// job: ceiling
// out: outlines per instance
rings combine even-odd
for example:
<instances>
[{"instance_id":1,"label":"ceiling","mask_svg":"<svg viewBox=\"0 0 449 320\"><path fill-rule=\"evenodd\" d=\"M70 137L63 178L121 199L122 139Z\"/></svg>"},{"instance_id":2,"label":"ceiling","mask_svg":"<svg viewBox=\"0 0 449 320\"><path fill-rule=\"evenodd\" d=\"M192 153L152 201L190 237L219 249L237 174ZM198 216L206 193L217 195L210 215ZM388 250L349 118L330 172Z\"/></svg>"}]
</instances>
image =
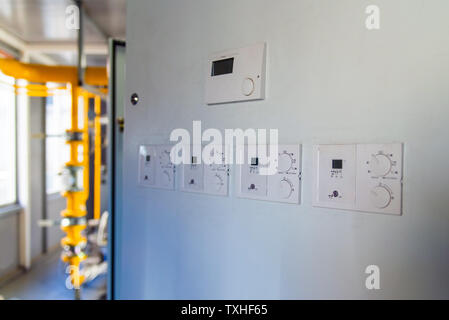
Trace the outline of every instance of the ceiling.
<instances>
[{"instance_id":1,"label":"ceiling","mask_svg":"<svg viewBox=\"0 0 449 320\"><path fill-rule=\"evenodd\" d=\"M68 29L66 25L66 7L74 4L74 0L0 0L0 28L28 44L37 45L44 50L47 45L53 45L53 51L45 53L58 64L76 64L76 47L77 31ZM109 37L124 39L126 34L126 0L83 0L84 14L83 23L85 44L105 46ZM86 55L87 63L95 65L104 64L106 60L100 53ZM66 52L62 49L54 50L55 45L67 44L71 47Z\"/></svg>"}]
</instances>

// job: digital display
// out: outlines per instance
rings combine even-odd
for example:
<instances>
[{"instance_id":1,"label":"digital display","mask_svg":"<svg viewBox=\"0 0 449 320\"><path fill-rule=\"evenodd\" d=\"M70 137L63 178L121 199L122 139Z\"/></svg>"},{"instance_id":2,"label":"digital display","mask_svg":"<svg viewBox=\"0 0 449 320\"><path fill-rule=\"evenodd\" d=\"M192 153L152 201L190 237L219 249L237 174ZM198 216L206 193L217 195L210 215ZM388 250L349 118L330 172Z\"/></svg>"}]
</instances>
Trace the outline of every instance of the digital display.
<instances>
[{"instance_id":1,"label":"digital display","mask_svg":"<svg viewBox=\"0 0 449 320\"><path fill-rule=\"evenodd\" d=\"M225 74L229 74L233 72L233 66L234 58L228 58L226 59L214 61L212 63L212 67L211 76L216 76Z\"/></svg>"},{"instance_id":2,"label":"digital display","mask_svg":"<svg viewBox=\"0 0 449 320\"><path fill-rule=\"evenodd\" d=\"M332 169L342 169L343 164L343 160L339 159L335 159L333 160L332 161Z\"/></svg>"},{"instance_id":3,"label":"digital display","mask_svg":"<svg viewBox=\"0 0 449 320\"><path fill-rule=\"evenodd\" d=\"M146 155L146 162L150 162L151 158L151 156L150 155Z\"/></svg>"},{"instance_id":4,"label":"digital display","mask_svg":"<svg viewBox=\"0 0 449 320\"><path fill-rule=\"evenodd\" d=\"M192 156L191 159L191 163L193 164L197 164L197 157L196 156Z\"/></svg>"},{"instance_id":5,"label":"digital display","mask_svg":"<svg viewBox=\"0 0 449 320\"><path fill-rule=\"evenodd\" d=\"M254 166L258 166L258 158L256 157L252 158L251 159L251 165Z\"/></svg>"}]
</instances>

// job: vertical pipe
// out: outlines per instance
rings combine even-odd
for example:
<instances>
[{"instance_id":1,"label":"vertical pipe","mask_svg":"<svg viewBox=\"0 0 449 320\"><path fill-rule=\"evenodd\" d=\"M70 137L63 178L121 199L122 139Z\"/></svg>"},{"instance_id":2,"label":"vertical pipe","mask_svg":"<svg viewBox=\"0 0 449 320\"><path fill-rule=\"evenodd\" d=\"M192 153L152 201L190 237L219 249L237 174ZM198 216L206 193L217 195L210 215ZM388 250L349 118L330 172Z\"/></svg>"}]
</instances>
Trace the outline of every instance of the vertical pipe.
<instances>
[{"instance_id":1,"label":"vertical pipe","mask_svg":"<svg viewBox=\"0 0 449 320\"><path fill-rule=\"evenodd\" d=\"M83 124L83 161L82 161L84 169L84 177L83 175L84 183L84 191L87 199L90 193L89 182L89 152L89 125L88 121L89 121L88 117L89 109L89 93L82 89L83 93L83 103L84 111L83 115L84 119Z\"/></svg>"},{"instance_id":2,"label":"vertical pipe","mask_svg":"<svg viewBox=\"0 0 449 320\"><path fill-rule=\"evenodd\" d=\"M42 170L42 189L41 193L42 201L42 219L46 220L48 218L47 213L47 184L46 167L47 169L46 161L47 157L46 156L47 145L46 130L47 125L46 122L46 113L47 97L43 97L42 100L42 111L43 109L41 123L42 132L44 133L44 137L42 141L42 162L41 166ZM47 253L48 248L48 244L47 237L48 233L47 228L41 228L42 236L42 252Z\"/></svg>"},{"instance_id":3,"label":"vertical pipe","mask_svg":"<svg viewBox=\"0 0 449 320\"><path fill-rule=\"evenodd\" d=\"M83 69L84 64L83 61L83 48L84 50L83 43L83 12L82 1L80 0L76 0L76 3L78 7L79 11L79 25L77 42L78 46L78 65L77 63L78 69L78 86L82 87L84 78Z\"/></svg>"},{"instance_id":4,"label":"vertical pipe","mask_svg":"<svg viewBox=\"0 0 449 320\"><path fill-rule=\"evenodd\" d=\"M101 111L101 99L99 95L95 95L94 100L94 104L95 118L94 123L95 135L95 139L94 146L95 144L94 158L94 190L93 197L94 203L94 219L100 219L101 211L100 205L101 195L101 133L101 125L100 121Z\"/></svg>"}]
</instances>

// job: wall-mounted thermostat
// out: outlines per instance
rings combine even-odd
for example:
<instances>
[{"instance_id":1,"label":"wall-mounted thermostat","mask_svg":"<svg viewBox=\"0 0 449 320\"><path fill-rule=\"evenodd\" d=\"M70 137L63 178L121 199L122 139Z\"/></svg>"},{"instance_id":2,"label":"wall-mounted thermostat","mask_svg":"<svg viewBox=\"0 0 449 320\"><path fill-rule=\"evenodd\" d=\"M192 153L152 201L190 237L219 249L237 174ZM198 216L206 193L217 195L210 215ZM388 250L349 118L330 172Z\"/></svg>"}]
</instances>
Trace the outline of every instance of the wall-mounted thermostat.
<instances>
[{"instance_id":1,"label":"wall-mounted thermostat","mask_svg":"<svg viewBox=\"0 0 449 320\"><path fill-rule=\"evenodd\" d=\"M229 165L225 161L225 152L223 151L217 156L221 159L221 163L214 163L210 160L205 163L204 159L200 159L196 156L192 156L189 164L180 164L180 191L202 193L215 195L228 196ZM202 156L212 158L216 155L210 154Z\"/></svg>"},{"instance_id":2,"label":"wall-mounted thermostat","mask_svg":"<svg viewBox=\"0 0 449 320\"><path fill-rule=\"evenodd\" d=\"M267 166L260 162L257 157L251 158L249 162L241 165L237 173L237 196L244 198L300 204L301 184L301 145L278 145L278 161L276 165L276 173L272 175L264 175L260 174L262 167ZM247 152L244 159L247 160Z\"/></svg>"},{"instance_id":3,"label":"wall-mounted thermostat","mask_svg":"<svg viewBox=\"0 0 449 320\"><path fill-rule=\"evenodd\" d=\"M173 163L171 162L170 157L171 146L157 145L141 145L139 148L139 174L138 179L139 185L149 187L159 188L163 189L174 190L174 175L175 167Z\"/></svg>"},{"instance_id":4,"label":"wall-mounted thermostat","mask_svg":"<svg viewBox=\"0 0 449 320\"><path fill-rule=\"evenodd\" d=\"M400 215L402 199L402 144L361 144L339 145L315 145L313 149L314 157L314 178L313 201L314 206Z\"/></svg>"},{"instance_id":5,"label":"wall-mounted thermostat","mask_svg":"<svg viewBox=\"0 0 449 320\"><path fill-rule=\"evenodd\" d=\"M225 51L212 55L208 61L206 80L205 98L206 104L215 104L242 101L255 100L260 100L265 98L265 82L266 60L266 43L257 43L257 44L243 48Z\"/></svg>"}]
</instances>

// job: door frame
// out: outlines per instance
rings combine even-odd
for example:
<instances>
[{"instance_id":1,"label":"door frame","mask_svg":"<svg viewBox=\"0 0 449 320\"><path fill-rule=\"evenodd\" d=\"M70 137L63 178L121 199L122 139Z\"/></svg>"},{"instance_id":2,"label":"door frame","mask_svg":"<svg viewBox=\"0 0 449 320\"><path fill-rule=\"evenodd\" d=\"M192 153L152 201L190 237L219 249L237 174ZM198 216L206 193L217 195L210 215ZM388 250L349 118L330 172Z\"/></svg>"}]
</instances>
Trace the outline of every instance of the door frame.
<instances>
[{"instance_id":1,"label":"door frame","mask_svg":"<svg viewBox=\"0 0 449 320\"><path fill-rule=\"evenodd\" d=\"M116 74L116 51L118 47L126 48L126 43L120 40L110 39L109 44L109 107L107 108L108 126L108 139L109 143L108 154L108 168L107 175L109 200L108 201L109 214L108 233L108 279L107 298L114 301L116 297L115 278L116 268L115 264L116 256L116 247L115 243L117 234L117 218L122 215L116 205L117 197L120 197L122 186L117 184L116 170L118 162L123 160L116 157L117 147L124 147L117 145L118 141L117 136L120 132L117 123L117 111L120 107L124 109L124 102L119 106L116 101L117 95L116 87L117 83Z\"/></svg>"}]
</instances>

